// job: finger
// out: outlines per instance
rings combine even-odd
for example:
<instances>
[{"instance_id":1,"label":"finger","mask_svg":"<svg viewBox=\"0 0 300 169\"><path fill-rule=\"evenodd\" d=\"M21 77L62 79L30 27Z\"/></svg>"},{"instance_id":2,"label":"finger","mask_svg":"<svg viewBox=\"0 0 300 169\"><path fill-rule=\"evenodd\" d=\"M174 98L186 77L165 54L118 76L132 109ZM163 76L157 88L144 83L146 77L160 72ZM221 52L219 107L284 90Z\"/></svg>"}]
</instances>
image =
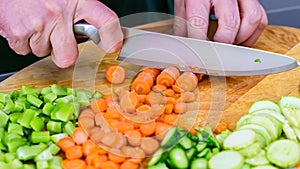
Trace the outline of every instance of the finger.
<instances>
[{"instance_id":1,"label":"finger","mask_svg":"<svg viewBox=\"0 0 300 169\"><path fill-rule=\"evenodd\" d=\"M209 23L209 17L211 5L210 0L200 0L202 1L196 0L186 0L186 7L187 25L188 37L200 39L207 39L207 34Z\"/></svg>"},{"instance_id":2,"label":"finger","mask_svg":"<svg viewBox=\"0 0 300 169\"><path fill-rule=\"evenodd\" d=\"M215 14L218 19L218 27L216 32L214 36L214 41L215 41L232 44L234 41L238 31L240 24L240 18L238 5L237 0L226 0L228 1L220 0L216 0L213 2Z\"/></svg>"},{"instance_id":3,"label":"finger","mask_svg":"<svg viewBox=\"0 0 300 169\"><path fill-rule=\"evenodd\" d=\"M95 0L86 0L84 1L79 1L77 8L78 9L76 13L76 18L84 19L84 20L98 28L101 41L98 45L106 51L106 52L111 53L118 51L121 48L123 39L123 35L118 17L116 14L103 4L102 3Z\"/></svg>"},{"instance_id":4,"label":"finger","mask_svg":"<svg viewBox=\"0 0 300 169\"><path fill-rule=\"evenodd\" d=\"M239 44L243 42L253 35L253 34L256 30L261 22L263 15L263 11L261 10L259 2L255 0L238 0L240 9L241 23L240 28L237 35L235 42L235 43Z\"/></svg>"},{"instance_id":5,"label":"finger","mask_svg":"<svg viewBox=\"0 0 300 169\"><path fill-rule=\"evenodd\" d=\"M76 40L73 33L73 22L59 21L61 22L57 23L52 32L51 31L50 39L52 46L53 49L51 55L54 62L58 67L63 68L69 67L75 63L78 55L78 52Z\"/></svg>"},{"instance_id":6,"label":"finger","mask_svg":"<svg viewBox=\"0 0 300 169\"><path fill-rule=\"evenodd\" d=\"M185 0L174 0L174 23L173 25L174 35L181 36L187 36L186 17L186 13Z\"/></svg>"},{"instance_id":7,"label":"finger","mask_svg":"<svg viewBox=\"0 0 300 169\"><path fill-rule=\"evenodd\" d=\"M258 27L255 31L252 36L242 43L241 44L241 45L246 46L251 46L255 43L262 33L268 24L268 19L265 11L261 5L260 8L262 11L262 15L263 13L261 21Z\"/></svg>"},{"instance_id":8,"label":"finger","mask_svg":"<svg viewBox=\"0 0 300 169\"><path fill-rule=\"evenodd\" d=\"M29 43L33 54L34 54L39 57L42 57L48 55L51 51L51 49L49 39L49 34L44 32L42 33L39 32L35 34L30 38Z\"/></svg>"},{"instance_id":9,"label":"finger","mask_svg":"<svg viewBox=\"0 0 300 169\"><path fill-rule=\"evenodd\" d=\"M22 23L15 25L14 29L10 29L6 35L6 38L11 49L13 49L17 54L21 55L25 55L30 53L31 51L31 49L29 45L29 39L31 35L31 34L26 28Z\"/></svg>"}]
</instances>

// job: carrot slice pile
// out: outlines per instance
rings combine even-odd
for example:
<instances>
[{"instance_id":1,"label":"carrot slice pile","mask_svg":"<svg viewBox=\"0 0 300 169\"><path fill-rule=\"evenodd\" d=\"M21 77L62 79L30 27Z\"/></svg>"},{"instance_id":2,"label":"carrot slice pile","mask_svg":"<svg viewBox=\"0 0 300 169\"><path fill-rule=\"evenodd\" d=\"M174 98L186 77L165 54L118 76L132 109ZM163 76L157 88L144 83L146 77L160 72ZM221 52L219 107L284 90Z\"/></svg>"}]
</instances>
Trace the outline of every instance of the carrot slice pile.
<instances>
[{"instance_id":1,"label":"carrot slice pile","mask_svg":"<svg viewBox=\"0 0 300 169\"><path fill-rule=\"evenodd\" d=\"M122 66L116 65L111 65L106 68L106 77L107 81L113 84L119 84L123 83L126 77L126 71Z\"/></svg>"}]
</instances>

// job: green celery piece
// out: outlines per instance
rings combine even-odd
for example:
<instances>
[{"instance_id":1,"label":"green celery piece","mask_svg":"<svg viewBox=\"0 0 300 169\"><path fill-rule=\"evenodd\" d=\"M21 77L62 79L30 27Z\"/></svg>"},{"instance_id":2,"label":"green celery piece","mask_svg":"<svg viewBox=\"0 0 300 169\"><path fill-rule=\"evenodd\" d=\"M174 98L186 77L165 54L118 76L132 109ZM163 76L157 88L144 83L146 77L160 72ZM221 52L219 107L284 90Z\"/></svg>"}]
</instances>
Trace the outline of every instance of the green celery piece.
<instances>
[{"instance_id":1,"label":"green celery piece","mask_svg":"<svg viewBox=\"0 0 300 169\"><path fill-rule=\"evenodd\" d=\"M44 127L44 119L39 117L33 117L32 121L30 123L30 127L35 131L42 131Z\"/></svg>"},{"instance_id":2,"label":"green celery piece","mask_svg":"<svg viewBox=\"0 0 300 169\"><path fill-rule=\"evenodd\" d=\"M44 160L40 160L36 162L36 165L37 169L48 169L49 167L48 161Z\"/></svg>"},{"instance_id":3,"label":"green celery piece","mask_svg":"<svg viewBox=\"0 0 300 169\"><path fill-rule=\"evenodd\" d=\"M20 135L21 136L25 135L24 134L23 131L23 127L20 125L16 123L9 123L8 126L8 130L7 128L9 134L10 133L15 133Z\"/></svg>"},{"instance_id":4,"label":"green celery piece","mask_svg":"<svg viewBox=\"0 0 300 169\"><path fill-rule=\"evenodd\" d=\"M0 128L0 139L4 139L6 133L7 133L5 129L6 128Z\"/></svg>"},{"instance_id":5,"label":"green celery piece","mask_svg":"<svg viewBox=\"0 0 300 169\"><path fill-rule=\"evenodd\" d=\"M0 111L0 128L5 128L7 125L9 118L9 116L1 110Z\"/></svg>"},{"instance_id":6,"label":"green celery piece","mask_svg":"<svg viewBox=\"0 0 300 169\"><path fill-rule=\"evenodd\" d=\"M32 109L26 109L23 113L22 117L18 120L18 123L22 125L22 126L27 128L31 128L30 125L31 122L34 117L38 114L37 111L36 111Z\"/></svg>"},{"instance_id":7,"label":"green celery piece","mask_svg":"<svg viewBox=\"0 0 300 169\"><path fill-rule=\"evenodd\" d=\"M4 108L4 104L0 102L0 110Z\"/></svg>"},{"instance_id":8,"label":"green celery piece","mask_svg":"<svg viewBox=\"0 0 300 169\"><path fill-rule=\"evenodd\" d=\"M103 94L99 92L95 92L92 97L95 98L103 98L105 96Z\"/></svg>"},{"instance_id":9,"label":"green celery piece","mask_svg":"<svg viewBox=\"0 0 300 169\"><path fill-rule=\"evenodd\" d=\"M77 120L79 117L81 111L80 108L80 103L76 102L72 103L71 103L74 107L74 111L72 115L69 120Z\"/></svg>"},{"instance_id":10,"label":"green celery piece","mask_svg":"<svg viewBox=\"0 0 300 169\"><path fill-rule=\"evenodd\" d=\"M71 88L67 88L66 91L67 89L67 95L74 95L75 93L75 89Z\"/></svg>"},{"instance_id":11,"label":"green celery piece","mask_svg":"<svg viewBox=\"0 0 300 169\"><path fill-rule=\"evenodd\" d=\"M38 89L36 88L31 88L26 86L22 86L20 93L22 95L26 95L30 94L36 96L37 98L40 93Z\"/></svg>"},{"instance_id":12,"label":"green celery piece","mask_svg":"<svg viewBox=\"0 0 300 169\"><path fill-rule=\"evenodd\" d=\"M56 155L60 150L60 147L56 144L52 142L50 142L48 148L47 148L50 152L52 155Z\"/></svg>"},{"instance_id":13,"label":"green celery piece","mask_svg":"<svg viewBox=\"0 0 300 169\"><path fill-rule=\"evenodd\" d=\"M54 85L51 85L51 88L52 92L58 96L63 96L67 95L67 93L66 88L64 88L56 84L52 84Z\"/></svg>"},{"instance_id":14,"label":"green celery piece","mask_svg":"<svg viewBox=\"0 0 300 169\"><path fill-rule=\"evenodd\" d=\"M43 108L42 111L42 113L48 116L50 116L52 111L53 110L55 106L51 103L46 103Z\"/></svg>"},{"instance_id":15,"label":"green celery piece","mask_svg":"<svg viewBox=\"0 0 300 169\"><path fill-rule=\"evenodd\" d=\"M44 88L43 88L40 93L42 93L40 94L44 96L52 92L51 87L49 86Z\"/></svg>"},{"instance_id":16,"label":"green celery piece","mask_svg":"<svg viewBox=\"0 0 300 169\"><path fill-rule=\"evenodd\" d=\"M17 123L20 118L22 117L22 113L13 113L9 115L9 118L12 123Z\"/></svg>"},{"instance_id":17,"label":"green celery piece","mask_svg":"<svg viewBox=\"0 0 300 169\"><path fill-rule=\"evenodd\" d=\"M92 92L91 92L87 90L77 89L76 92L77 101L82 105L85 106L89 106L90 104L90 100L92 97Z\"/></svg>"},{"instance_id":18,"label":"green celery piece","mask_svg":"<svg viewBox=\"0 0 300 169\"><path fill-rule=\"evenodd\" d=\"M0 92L0 103L1 103L5 104L7 100L10 96L10 95L6 93Z\"/></svg>"},{"instance_id":19,"label":"green celery piece","mask_svg":"<svg viewBox=\"0 0 300 169\"><path fill-rule=\"evenodd\" d=\"M6 133L6 134L3 141L4 141L5 145L6 144L14 140L19 140L23 137L21 135L14 133Z\"/></svg>"},{"instance_id":20,"label":"green celery piece","mask_svg":"<svg viewBox=\"0 0 300 169\"><path fill-rule=\"evenodd\" d=\"M53 158L49 160L48 159L49 168L52 169L62 169L62 160L63 162L62 157L58 156L53 156Z\"/></svg>"},{"instance_id":21,"label":"green celery piece","mask_svg":"<svg viewBox=\"0 0 300 169\"><path fill-rule=\"evenodd\" d=\"M69 121L64 125L63 132L69 135L70 136L72 136L73 132L75 128L75 125L70 121Z\"/></svg>"},{"instance_id":22,"label":"green celery piece","mask_svg":"<svg viewBox=\"0 0 300 169\"><path fill-rule=\"evenodd\" d=\"M61 133L62 131L62 122L54 121L50 120L49 122L48 120L46 127L47 125L47 130L50 131L51 134Z\"/></svg>"},{"instance_id":23,"label":"green celery piece","mask_svg":"<svg viewBox=\"0 0 300 169\"><path fill-rule=\"evenodd\" d=\"M30 108L30 105L32 105L28 102L26 97L25 96L22 96L18 97L15 101L15 105L20 106L22 106L22 110L24 110Z\"/></svg>"},{"instance_id":24,"label":"green celery piece","mask_svg":"<svg viewBox=\"0 0 300 169\"><path fill-rule=\"evenodd\" d=\"M39 144L37 145L33 145L30 146L28 145L23 146L19 148L18 147L17 154L18 159L23 160L25 161L30 160L32 159L40 153L47 148L47 145L43 144Z\"/></svg>"},{"instance_id":25,"label":"green celery piece","mask_svg":"<svg viewBox=\"0 0 300 169\"><path fill-rule=\"evenodd\" d=\"M18 151L17 150L18 148L23 146L27 144L28 142L26 138L21 138L19 139L14 139L9 142L6 143L8 148L8 150L10 153L14 153Z\"/></svg>"},{"instance_id":26,"label":"green celery piece","mask_svg":"<svg viewBox=\"0 0 300 169\"><path fill-rule=\"evenodd\" d=\"M36 169L35 164L23 164L23 169Z\"/></svg>"},{"instance_id":27,"label":"green celery piece","mask_svg":"<svg viewBox=\"0 0 300 169\"><path fill-rule=\"evenodd\" d=\"M10 113L15 111L15 105L11 98L9 98L6 102L5 106L3 110L6 112L8 112L9 115Z\"/></svg>"},{"instance_id":28,"label":"green celery piece","mask_svg":"<svg viewBox=\"0 0 300 169\"><path fill-rule=\"evenodd\" d=\"M59 103L55 106L54 110L51 113L51 119L55 120L59 120L65 122L69 120L72 116L75 110L74 105L73 105L69 103Z\"/></svg>"},{"instance_id":29,"label":"green celery piece","mask_svg":"<svg viewBox=\"0 0 300 169\"><path fill-rule=\"evenodd\" d=\"M10 97L14 100L16 100L19 96L20 98L20 90L12 90L10 93Z\"/></svg>"},{"instance_id":30,"label":"green celery piece","mask_svg":"<svg viewBox=\"0 0 300 169\"><path fill-rule=\"evenodd\" d=\"M56 144L52 143L50 143L48 148L44 150L38 155L34 158L34 161L47 160L49 160L53 158L54 156L52 155L56 155L60 150L60 149Z\"/></svg>"},{"instance_id":31,"label":"green celery piece","mask_svg":"<svg viewBox=\"0 0 300 169\"><path fill-rule=\"evenodd\" d=\"M3 169L11 169L12 168L9 164L2 161L0 161L0 168Z\"/></svg>"},{"instance_id":32,"label":"green celery piece","mask_svg":"<svg viewBox=\"0 0 300 169\"><path fill-rule=\"evenodd\" d=\"M50 136L50 140L55 143L57 144L59 141L59 140L68 136L68 134L64 133L58 133L60 134L55 134Z\"/></svg>"},{"instance_id":33,"label":"green celery piece","mask_svg":"<svg viewBox=\"0 0 300 169\"><path fill-rule=\"evenodd\" d=\"M15 153L5 153L4 162L9 163L15 159L17 158L17 154Z\"/></svg>"},{"instance_id":34,"label":"green celery piece","mask_svg":"<svg viewBox=\"0 0 300 169\"><path fill-rule=\"evenodd\" d=\"M5 155L1 150L0 152L0 162L4 161L5 157Z\"/></svg>"},{"instance_id":35,"label":"green celery piece","mask_svg":"<svg viewBox=\"0 0 300 169\"><path fill-rule=\"evenodd\" d=\"M36 96L32 95L33 94L28 94L27 97L27 101L34 106L38 108L42 106L41 105L43 104L43 101Z\"/></svg>"},{"instance_id":36,"label":"green celery piece","mask_svg":"<svg viewBox=\"0 0 300 169\"><path fill-rule=\"evenodd\" d=\"M44 98L44 102L49 103L51 103L55 101L56 98L57 100L57 95L53 93L49 93L45 95Z\"/></svg>"},{"instance_id":37,"label":"green celery piece","mask_svg":"<svg viewBox=\"0 0 300 169\"><path fill-rule=\"evenodd\" d=\"M30 138L32 143L48 143L50 140L50 131L34 131L31 133L31 137Z\"/></svg>"},{"instance_id":38,"label":"green celery piece","mask_svg":"<svg viewBox=\"0 0 300 169\"><path fill-rule=\"evenodd\" d=\"M56 100L57 103L71 103L75 102L76 98L74 95L66 95L68 96L64 96L57 99Z\"/></svg>"},{"instance_id":39,"label":"green celery piece","mask_svg":"<svg viewBox=\"0 0 300 169\"><path fill-rule=\"evenodd\" d=\"M2 139L0 139L0 151L3 150L3 151L7 151L7 148L2 141ZM1 160L0 159L0 161L1 161Z\"/></svg>"},{"instance_id":40,"label":"green celery piece","mask_svg":"<svg viewBox=\"0 0 300 169\"><path fill-rule=\"evenodd\" d=\"M12 160L9 164L9 165L15 169L23 169L23 163L18 159L16 158Z\"/></svg>"}]
</instances>

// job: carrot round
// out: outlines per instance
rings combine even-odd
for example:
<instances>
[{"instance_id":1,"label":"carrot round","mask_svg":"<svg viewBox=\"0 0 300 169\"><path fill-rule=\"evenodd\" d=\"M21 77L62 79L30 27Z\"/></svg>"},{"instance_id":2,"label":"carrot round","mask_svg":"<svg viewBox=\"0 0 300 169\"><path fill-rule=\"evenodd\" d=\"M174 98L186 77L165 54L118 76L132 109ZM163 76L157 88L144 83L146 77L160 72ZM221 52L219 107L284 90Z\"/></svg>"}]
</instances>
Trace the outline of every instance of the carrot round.
<instances>
[{"instance_id":1,"label":"carrot round","mask_svg":"<svg viewBox=\"0 0 300 169\"><path fill-rule=\"evenodd\" d=\"M184 92L181 94L181 98L183 102L188 102L186 103L191 102L195 101L196 97L194 93L192 92L186 91L188 92Z\"/></svg>"},{"instance_id":2,"label":"carrot round","mask_svg":"<svg viewBox=\"0 0 300 169\"><path fill-rule=\"evenodd\" d=\"M219 134L227 129L227 124L225 122L222 122L218 123L214 129L214 133Z\"/></svg>"},{"instance_id":3,"label":"carrot round","mask_svg":"<svg viewBox=\"0 0 300 169\"><path fill-rule=\"evenodd\" d=\"M164 118L164 122L167 124L174 125L176 125L178 121L178 115L176 114L165 114Z\"/></svg>"},{"instance_id":4,"label":"carrot round","mask_svg":"<svg viewBox=\"0 0 300 169\"><path fill-rule=\"evenodd\" d=\"M134 112L136 108L140 105L140 101L136 92L132 91L131 92L127 92L125 95L124 93L120 99L120 104L121 108L127 112Z\"/></svg>"},{"instance_id":5,"label":"carrot round","mask_svg":"<svg viewBox=\"0 0 300 169\"><path fill-rule=\"evenodd\" d=\"M157 84L161 84L167 86L172 86L175 82L175 80L179 77L180 73L178 69L176 67L172 66L166 68L157 76L156 81Z\"/></svg>"},{"instance_id":6,"label":"carrot round","mask_svg":"<svg viewBox=\"0 0 300 169\"><path fill-rule=\"evenodd\" d=\"M107 161L103 162L103 164L101 165L101 169L119 169L120 167L121 166L117 163L112 161Z\"/></svg>"},{"instance_id":7,"label":"carrot round","mask_svg":"<svg viewBox=\"0 0 300 169\"><path fill-rule=\"evenodd\" d=\"M58 146L64 151L70 147L75 146L75 141L70 137L65 137L61 139L60 139L58 143Z\"/></svg>"},{"instance_id":8,"label":"carrot round","mask_svg":"<svg viewBox=\"0 0 300 169\"><path fill-rule=\"evenodd\" d=\"M134 129L134 125L131 123L124 121L119 121L118 123L117 121L115 128L116 126L117 131L121 133L125 133L126 132Z\"/></svg>"},{"instance_id":9,"label":"carrot round","mask_svg":"<svg viewBox=\"0 0 300 169\"><path fill-rule=\"evenodd\" d=\"M164 102L165 98L165 96L163 96L160 92L156 92L152 91L146 96L145 101L145 103L149 105L160 104Z\"/></svg>"},{"instance_id":10,"label":"carrot round","mask_svg":"<svg viewBox=\"0 0 300 169\"><path fill-rule=\"evenodd\" d=\"M160 84L155 84L157 85L152 86L152 91L158 92L162 92L166 90L168 88L164 85Z\"/></svg>"},{"instance_id":11,"label":"carrot round","mask_svg":"<svg viewBox=\"0 0 300 169\"><path fill-rule=\"evenodd\" d=\"M179 102L175 104L173 110L175 113L181 114L187 112L188 108L187 103L181 102Z\"/></svg>"},{"instance_id":12,"label":"carrot round","mask_svg":"<svg viewBox=\"0 0 300 169\"><path fill-rule=\"evenodd\" d=\"M84 143L88 138L88 136L84 130L80 127L78 127L74 129L73 132L72 137L76 144L80 144L79 145Z\"/></svg>"},{"instance_id":13,"label":"carrot round","mask_svg":"<svg viewBox=\"0 0 300 169\"><path fill-rule=\"evenodd\" d=\"M82 146L83 152L83 153L85 156L89 154L93 149L97 147L97 146L92 140L88 139L87 141L86 139L86 143L85 141Z\"/></svg>"},{"instance_id":14,"label":"carrot round","mask_svg":"<svg viewBox=\"0 0 300 169\"><path fill-rule=\"evenodd\" d=\"M91 109L95 112L104 112L106 111L108 106L106 100L102 98L94 98L92 99L91 100Z\"/></svg>"},{"instance_id":15,"label":"carrot round","mask_svg":"<svg viewBox=\"0 0 300 169\"><path fill-rule=\"evenodd\" d=\"M92 165L96 167L97 168L101 168L105 161L106 162L108 159L109 158L105 155L97 155L93 157L92 160Z\"/></svg>"},{"instance_id":16,"label":"carrot round","mask_svg":"<svg viewBox=\"0 0 300 169\"><path fill-rule=\"evenodd\" d=\"M63 160L62 164L63 168L64 169L86 169L86 164L84 160L78 159L74 159L72 160Z\"/></svg>"},{"instance_id":17,"label":"carrot round","mask_svg":"<svg viewBox=\"0 0 300 169\"><path fill-rule=\"evenodd\" d=\"M156 125L156 122L155 121L151 121L153 122L145 123L141 124L140 127L140 132L143 133L141 134L145 136L149 136L153 134L154 134Z\"/></svg>"},{"instance_id":18,"label":"carrot round","mask_svg":"<svg viewBox=\"0 0 300 169\"><path fill-rule=\"evenodd\" d=\"M126 159L126 157L113 153L108 153L108 159L112 161L117 163L121 163L125 161Z\"/></svg>"},{"instance_id":19,"label":"carrot round","mask_svg":"<svg viewBox=\"0 0 300 169\"><path fill-rule=\"evenodd\" d=\"M154 81L157 76L161 71L160 69L149 67L144 67L142 68L141 68L140 72L146 72L150 74L148 75L152 75L151 76Z\"/></svg>"},{"instance_id":20,"label":"carrot round","mask_svg":"<svg viewBox=\"0 0 300 169\"><path fill-rule=\"evenodd\" d=\"M177 79L175 83L176 85L185 91L192 91L196 88L198 83L198 79L196 75L194 73L190 72L185 72L181 74Z\"/></svg>"},{"instance_id":21,"label":"carrot round","mask_svg":"<svg viewBox=\"0 0 300 169\"><path fill-rule=\"evenodd\" d=\"M170 89L165 89L167 90L163 91L164 96L169 97L175 96L173 95L175 94L174 90Z\"/></svg>"},{"instance_id":22,"label":"carrot round","mask_svg":"<svg viewBox=\"0 0 300 169\"><path fill-rule=\"evenodd\" d=\"M155 139L151 137L144 137L146 138L142 138L141 145L141 147L146 154L152 154L158 149L160 145L158 141Z\"/></svg>"},{"instance_id":23,"label":"carrot round","mask_svg":"<svg viewBox=\"0 0 300 169\"><path fill-rule=\"evenodd\" d=\"M133 162L134 161L128 160L125 161L121 164L120 169L138 169L139 165L138 164Z\"/></svg>"},{"instance_id":24,"label":"carrot round","mask_svg":"<svg viewBox=\"0 0 300 169\"><path fill-rule=\"evenodd\" d=\"M152 86L153 86L156 75L155 75L150 72L143 71L139 73L133 81L131 85L131 90L135 91L139 94L148 94L151 90Z\"/></svg>"},{"instance_id":25,"label":"carrot round","mask_svg":"<svg viewBox=\"0 0 300 169\"><path fill-rule=\"evenodd\" d=\"M162 122L157 122L155 130L155 135L157 139L161 140L165 137L164 136L168 130L173 126Z\"/></svg>"},{"instance_id":26,"label":"carrot round","mask_svg":"<svg viewBox=\"0 0 300 169\"><path fill-rule=\"evenodd\" d=\"M123 83L126 77L126 71L122 66L116 65L111 65L106 68L106 77L107 81L113 84L119 84Z\"/></svg>"},{"instance_id":27,"label":"carrot round","mask_svg":"<svg viewBox=\"0 0 300 169\"><path fill-rule=\"evenodd\" d=\"M144 104L140 106L136 109L137 114L138 113L151 113L151 106L147 105L148 104Z\"/></svg>"},{"instance_id":28,"label":"carrot round","mask_svg":"<svg viewBox=\"0 0 300 169\"><path fill-rule=\"evenodd\" d=\"M65 154L67 159L79 159L83 156L83 152L82 147L78 145L73 145L75 146L72 146L66 149Z\"/></svg>"},{"instance_id":29,"label":"carrot round","mask_svg":"<svg viewBox=\"0 0 300 169\"><path fill-rule=\"evenodd\" d=\"M78 120L78 127L82 127L80 128L84 129L85 132L89 133L89 131L95 126L94 122L95 124L95 120L94 118L92 119L93 118L84 117L80 117Z\"/></svg>"},{"instance_id":30,"label":"carrot round","mask_svg":"<svg viewBox=\"0 0 300 169\"><path fill-rule=\"evenodd\" d=\"M141 133L139 130L135 129L136 130L131 130L126 132L125 135L126 137L127 135L127 140L130 145L135 146L139 146L141 143L142 134Z\"/></svg>"}]
</instances>

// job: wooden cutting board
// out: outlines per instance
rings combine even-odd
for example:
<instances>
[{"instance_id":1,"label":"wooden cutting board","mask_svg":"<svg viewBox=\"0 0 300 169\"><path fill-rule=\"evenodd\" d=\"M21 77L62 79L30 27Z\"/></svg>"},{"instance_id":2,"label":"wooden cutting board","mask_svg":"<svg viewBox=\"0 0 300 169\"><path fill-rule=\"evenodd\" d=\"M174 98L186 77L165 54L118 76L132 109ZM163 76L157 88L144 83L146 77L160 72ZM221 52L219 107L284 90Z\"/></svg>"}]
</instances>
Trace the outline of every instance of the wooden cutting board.
<instances>
[{"instance_id":1,"label":"wooden cutting board","mask_svg":"<svg viewBox=\"0 0 300 169\"><path fill-rule=\"evenodd\" d=\"M200 102L198 114L194 127L199 127L203 125L208 124L213 126L221 120L227 123L230 129L234 129L236 121L244 114L246 113L250 105L257 100L266 99L277 101L284 95L293 95L300 96L299 88L300 76L300 70L298 68L287 72L265 76L239 77L211 77L205 76L199 84L199 88ZM0 92L8 92L12 90L20 89L22 85L40 88L48 86L55 83L63 86L87 89L93 91L99 91L105 94L110 94L115 86L111 86L105 79L105 69L108 65L115 64L120 64L126 68L128 73L126 83L123 85L128 85L139 69L140 66L117 62L115 59L117 55L105 55L104 52L91 42L79 44L79 50L80 56L77 64L73 67L65 69L61 69L54 65L50 57L41 60L27 67L0 83ZM268 26L258 41L253 47L259 49L288 55L300 60L300 30L295 28L276 26ZM138 28L159 32L168 33L172 33L172 21L164 21L141 26Z\"/></svg>"}]
</instances>

